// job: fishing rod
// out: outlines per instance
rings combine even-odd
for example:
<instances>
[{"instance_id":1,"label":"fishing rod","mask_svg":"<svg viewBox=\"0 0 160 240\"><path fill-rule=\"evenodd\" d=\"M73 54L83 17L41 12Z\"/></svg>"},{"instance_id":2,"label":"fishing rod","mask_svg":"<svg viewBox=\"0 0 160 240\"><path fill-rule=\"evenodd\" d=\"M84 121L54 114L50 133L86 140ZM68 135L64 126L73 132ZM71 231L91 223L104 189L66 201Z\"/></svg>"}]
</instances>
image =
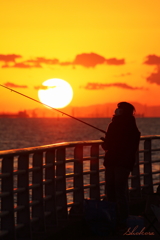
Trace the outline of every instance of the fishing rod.
<instances>
[{"instance_id":1,"label":"fishing rod","mask_svg":"<svg viewBox=\"0 0 160 240\"><path fill-rule=\"evenodd\" d=\"M70 115L64 112L52 107L37 100L26 95L14 90L10 88L0 84L0 86L5 88L11 91L12 92L14 92L20 95L36 102L46 106L53 110L54 110L62 114L74 119L75 120L76 120L93 128L102 132L102 133L106 133L107 132L90 124L77 118Z\"/></svg>"}]
</instances>

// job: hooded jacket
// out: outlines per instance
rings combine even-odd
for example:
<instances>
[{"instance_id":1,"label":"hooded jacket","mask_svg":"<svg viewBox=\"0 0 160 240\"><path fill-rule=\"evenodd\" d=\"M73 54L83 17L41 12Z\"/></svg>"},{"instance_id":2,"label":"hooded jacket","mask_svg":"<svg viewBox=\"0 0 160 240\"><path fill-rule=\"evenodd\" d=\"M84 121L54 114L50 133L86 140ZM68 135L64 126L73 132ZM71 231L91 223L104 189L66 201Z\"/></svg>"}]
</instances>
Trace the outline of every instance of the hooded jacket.
<instances>
[{"instance_id":1,"label":"hooded jacket","mask_svg":"<svg viewBox=\"0 0 160 240\"><path fill-rule=\"evenodd\" d=\"M136 125L136 122L134 116L130 115L121 115L112 117L112 121L109 125L106 133L104 141L102 144L102 148L106 151L104 161L104 165L105 167L110 166L120 166L128 169L132 172L135 163L136 157L136 152L137 154L140 138L140 133Z\"/></svg>"}]
</instances>

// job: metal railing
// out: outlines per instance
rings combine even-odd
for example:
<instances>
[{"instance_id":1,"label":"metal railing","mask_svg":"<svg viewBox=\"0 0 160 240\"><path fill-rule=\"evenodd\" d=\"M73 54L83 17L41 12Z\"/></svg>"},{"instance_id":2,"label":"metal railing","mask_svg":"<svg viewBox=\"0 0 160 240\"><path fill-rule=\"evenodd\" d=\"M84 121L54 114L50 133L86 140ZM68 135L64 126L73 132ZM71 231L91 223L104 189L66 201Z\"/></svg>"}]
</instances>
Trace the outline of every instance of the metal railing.
<instances>
[{"instance_id":1,"label":"metal railing","mask_svg":"<svg viewBox=\"0 0 160 240\"><path fill-rule=\"evenodd\" d=\"M103 161L104 153L101 147L102 140L94 140L92 141L86 141L62 143L23 149L0 151L0 195L1 209L0 216L1 222L0 239L16 240L24 238L32 239L34 233L44 233L51 229L55 229L63 222L67 221L69 213L69 209L73 206L77 206L79 209L83 209L83 204L84 198L96 199L100 199L104 196L105 182L105 170L103 166ZM129 178L129 188L130 198L139 198L156 191L156 187L160 184L160 159L159 155L160 149L160 135L156 136L141 136L140 149L137 155L137 160L134 169Z\"/></svg>"}]
</instances>

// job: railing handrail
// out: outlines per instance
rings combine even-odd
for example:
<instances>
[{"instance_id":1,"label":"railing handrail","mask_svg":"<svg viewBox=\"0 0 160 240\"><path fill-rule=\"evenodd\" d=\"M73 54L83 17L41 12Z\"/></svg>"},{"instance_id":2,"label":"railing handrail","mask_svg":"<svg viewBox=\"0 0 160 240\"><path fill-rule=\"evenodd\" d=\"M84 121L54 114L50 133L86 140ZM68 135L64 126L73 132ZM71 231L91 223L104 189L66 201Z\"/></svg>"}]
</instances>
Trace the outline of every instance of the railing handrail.
<instances>
[{"instance_id":1,"label":"railing handrail","mask_svg":"<svg viewBox=\"0 0 160 240\"><path fill-rule=\"evenodd\" d=\"M25 154L29 153L42 151L51 149L56 148L56 149L64 147L69 147L67 148L74 147L78 144L79 145L86 145L84 146L90 145L96 143L100 143L103 141L101 140L88 140L84 141L77 141L65 142L57 143L46 145L33 147L23 148L18 149L4 150L0 151L0 158L8 155L12 155L15 156L19 154ZM146 136L142 136L141 135L140 140L147 140L160 139L160 135L148 135Z\"/></svg>"},{"instance_id":2,"label":"railing handrail","mask_svg":"<svg viewBox=\"0 0 160 240\"><path fill-rule=\"evenodd\" d=\"M88 146L95 143L100 143L103 141L101 140L89 140L85 141L81 141L65 142L52 144L40 146L25 148L18 149L4 150L0 151L0 158L4 156L11 155L16 156L18 154L25 154L35 152L33 153L47 150L55 148L53 149L55 149L67 147L67 148L74 147L78 144L79 145L83 145Z\"/></svg>"}]
</instances>

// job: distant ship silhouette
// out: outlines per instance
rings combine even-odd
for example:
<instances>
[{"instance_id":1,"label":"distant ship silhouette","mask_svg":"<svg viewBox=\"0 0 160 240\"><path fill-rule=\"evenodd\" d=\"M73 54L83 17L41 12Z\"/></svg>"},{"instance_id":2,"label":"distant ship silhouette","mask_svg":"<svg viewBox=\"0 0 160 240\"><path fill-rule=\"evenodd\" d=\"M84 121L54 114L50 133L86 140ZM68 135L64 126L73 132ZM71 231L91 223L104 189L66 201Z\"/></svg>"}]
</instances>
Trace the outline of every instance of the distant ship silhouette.
<instances>
[{"instance_id":1,"label":"distant ship silhouette","mask_svg":"<svg viewBox=\"0 0 160 240\"><path fill-rule=\"evenodd\" d=\"M0 118L28 118L29 116L26 111L20 111L16 114L8 113L2 113L0 114Z\"/></svg>"}]
</instances>

